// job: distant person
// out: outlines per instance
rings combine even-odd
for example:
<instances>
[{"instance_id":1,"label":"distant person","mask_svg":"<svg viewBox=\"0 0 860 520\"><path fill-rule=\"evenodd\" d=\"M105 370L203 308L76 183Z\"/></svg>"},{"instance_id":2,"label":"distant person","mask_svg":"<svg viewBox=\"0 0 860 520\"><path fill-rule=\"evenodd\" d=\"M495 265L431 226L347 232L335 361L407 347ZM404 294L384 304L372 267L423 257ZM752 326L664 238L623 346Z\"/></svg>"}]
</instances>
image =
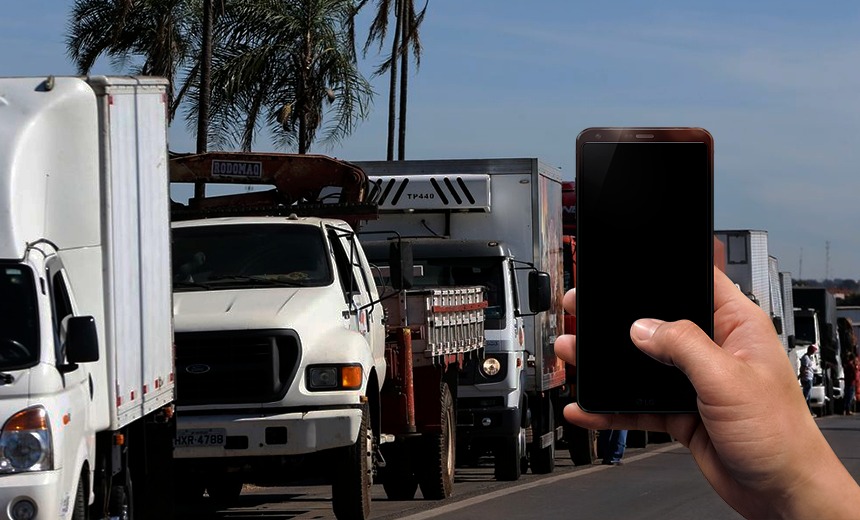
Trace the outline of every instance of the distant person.
<instances>
[{"instance_id":1,"label":"distant person","mask_svg":"<svg viewBox=\"0 0 860 520\"><path fill-rule=\"evenodd\" d=\"M607 465L621 465L623 456L626 446L627 430L619 430L600 430L598 434L598 442L599 450L602 456L602 464Z\"/></svg>"},{"instance_id":2,"label":"distant person","mask_svg":"<svg viewBox=\"0 0 860 520\"><path fill-rule=\"evenodd\" d=\"M846 361L843 365L844 381L845 389L843 393L843 415L853 415L854 406L858 373L858 361L855 353L849 352L846 357Z\"/></svg>"},{"instance_id":3,"label":"distant person","mask_svg":"<svg viewBox=\"0 0 860 520\"><path fill-rule=\"evenodd\" d=\"M813 385L815 364L812 356L817 352L817 347L814 345L810 345L807 349L806 353L800 358L800 364L798 377L800 380L804 398L806 399L808 404L811 389Z\"/></svg>"},{"instance_id":4,"label":"distant person","mask_svg":"<svg viewBox=\"0 0 860 520\"><path fill-rule=\"evenodd\" d=\"M646 354L668 365L675 366L687 376L698 393L698 414L589 414L573 403L565 407L564 416L570 422L586 429L623 429L667 432L690 450L703 475L727 504L748 519L852 519L860 517L860 487L835 454L810 413L770 317L740 292L723 272L714 268L714 340L691 321L664 322L656 319L639 319L631 325L630 336L635 345ZM555 352L566 362L575 364L576 336L563 334L555 342ZM565 294L564 307L571 315L576 312L574 288Z\"/></svg>"}]
</instances>

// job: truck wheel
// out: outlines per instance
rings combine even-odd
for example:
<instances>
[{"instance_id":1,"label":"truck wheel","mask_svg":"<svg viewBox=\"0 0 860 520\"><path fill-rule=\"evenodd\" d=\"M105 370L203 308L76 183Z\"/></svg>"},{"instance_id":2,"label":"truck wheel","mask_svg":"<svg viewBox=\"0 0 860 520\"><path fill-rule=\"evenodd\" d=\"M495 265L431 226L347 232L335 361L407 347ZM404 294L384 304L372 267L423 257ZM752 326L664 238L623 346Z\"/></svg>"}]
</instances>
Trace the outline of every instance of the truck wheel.
<instances>
[{"instance_id":1,"label":"truck wheel","mask_svg":"<svg viewBox=\"0 0 860 520\"><path fill-rule=\"evenodd\" d=\"M645 448L647 444L648 432L643 430L629 430L628 433L626 447L633 448ZM603 454L598 454L601 456Z\"/></svg>"},{"instance_id":2,"label":"truck wheel","mask_svg":"<svg viewBox=\"0 0 860 520\"><path fill-rule=\"evenodd\" d=\"M423 436L417 446L421 446L422 452L418 454L424 462L417 468L418 483L425 499L438 500L451 496L453 489L455 466L455 459L456 419L454 415L454 400L447 383L442 382L440 386L441 402L440 433Z\"/></svg>"},{"instance_id":3,"label":"truck wheel","mask_svg":"<svg viewBox=\"0 0 860 520\"><path fill-rule=\"evenodd\" d=\"M108 509L110 518L115 518L119 520L129 520L131 508L130 495L126 487L121 485L117 485L112 487L110 492Z\"/></svg>"},{"instance_id":4,"label":"truck wheel","mask_svg":"<svg viewBox=\"0 0 860 520\"><path fill-rule=\"evenodd\" d=\"M595 456L595 430L591 430L572 425L568 425L564 427L564 436L567 440L568 448L571 461L577 466L589 465L593 464Z\"/></svg>"},{"instance_id":5,"label":"truck wheel","mask_svg":"<svg viewBox=\"0 0 860 520\"><path fill-rule=\"evenodd\" d=\"M499 442L494 453L494 471L496 479L502 481L515 481L520 478L522 470L522 459L525 458L525 429L521 427L518 436L502 438Z\"/></svg>"},{"instance_id":6,"label":"truck wheel","mask_svg":"<svg viewBox=\"0 0 860 520\"><path fill-rule=\"evenodd\" d=\"M243 482L238 476L229 474L221 474L215 476L207 484L206 489L210 498L216 505L216 507L225 507L234 503L240 495L243 486Z\"/></svg>"},{"instance_id":7,"label":"truck wheel","mask_svg":"<svg viewBox=\"0 0 860 520\"><path fill-rule=\"evenodd\" d=\"M649 431L648 434L647 440L649 444L658 444L672 442L672 438L670 434L666 432L657 432Z\"/></svg>"},{"instance_id":8,"label":"truck wheel","mask_svg":"<svg viewBox=\"0 0 860 520\"><path fill-rule=\"evenodd\" d=\"M373 458L373 433L369 425L369 410L366 404L362 406L362 419L358 437L353 445L338 449L335 460L340 462L340 466L335 469L332 484L332 505L335 516L338 520L366 520L370 517Z\"/></svg>"},{"instance_id":9,"label":"truck wheel","mask_svg":"<svg viewBox=\"0 0 860 520\"><path fill-rule=\"evenodd\" d=\"M76 491L71 520L88 520L89 517L88 512L87 496L85 484L84 475L82 474L79 479L79 482Z\"/></svg>"},{"instance_id":10,"label":"truck wheel","mask_svg":"<svg viewBox=\"0 0 860 520\"><path fill-rule=\"evenodd\" d=\"M534 474L546 474L550 473L554 470L555 448L555 419L552 401L547 399L545 406L541 406L540 414L537 418L536 424L533 424L533 431L537 425L540 429L533 435L533 439L530 448L530 465ZM540 437L548 433L552 433L553 438L549 445L543 448L541 446Z\"/></svg>"},{"instance_id":11,"label":"truck wheel","mask_svg":"<svg viewBox=\"0 0 860 520\"><path fill-rule=\"evenodd\" d=\"M408 443L404 441L400 441L383 445L386 465L381 471L382 483L388 499L395 500L414 500L418 486L418 482L413 472L411 456Z\"/></svg>"},{"instance_id":12,"label":"truck wheel","mask_svg":"<svg viewBox=\"0 0 860 520\"><path fill-rule=\"evenodd\" d=\"M177 479L175 490L176 501L181 504L196 504L201 500L206 489L205 485L199 481L196 475L187 474L189 475L182 475L183 478Z\"/></svg>"}]
</instances>

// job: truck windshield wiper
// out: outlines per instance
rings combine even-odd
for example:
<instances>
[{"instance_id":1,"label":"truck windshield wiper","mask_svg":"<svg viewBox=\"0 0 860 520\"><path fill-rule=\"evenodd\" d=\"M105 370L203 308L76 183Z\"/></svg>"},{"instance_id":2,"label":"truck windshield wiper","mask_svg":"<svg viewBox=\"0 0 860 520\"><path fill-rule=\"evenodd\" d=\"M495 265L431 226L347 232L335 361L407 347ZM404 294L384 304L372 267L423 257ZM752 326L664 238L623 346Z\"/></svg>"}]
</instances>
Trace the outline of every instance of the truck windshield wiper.
<instances>
[{"instance_id":1,"label":"truck windshield wiper","mask_svg":"<svg viewBox=\"0 0 860 520\"><path fill-rule=\"evenodd\" d=\"M186 281L177 281L173 283L173 288L198 288L206 290L212 289L211 288L210 284L200 282Z\"/></svg>"},{"instance_id":2,"label":"truck windshield wiper","mask_svg":"<svg viewBox=\"0 0 860 520\"><path fill-rule=\"evenodd\" d=\"M303 287L306 285L304 282L266 276L227 275L211 277L207 280L210 282L230 282L249 283L253 284L260 283L271 286L292 287Z\"/></svg>"}]
</instances>

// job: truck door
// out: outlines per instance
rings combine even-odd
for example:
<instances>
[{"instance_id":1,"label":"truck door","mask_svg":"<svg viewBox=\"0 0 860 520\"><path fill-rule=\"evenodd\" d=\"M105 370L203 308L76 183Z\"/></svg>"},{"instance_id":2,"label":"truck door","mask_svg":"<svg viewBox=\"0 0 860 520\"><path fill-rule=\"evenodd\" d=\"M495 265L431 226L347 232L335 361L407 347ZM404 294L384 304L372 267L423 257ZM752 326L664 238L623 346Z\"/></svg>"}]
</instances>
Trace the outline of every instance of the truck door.
<instances>
[{"instance_id":1,"label":"truck door","mask_svg":"<svg viewBox=\"0 0 860 520\"><path fill-rule=\"evenodd\" d=\"M90 373L89 364L81 364L75 369L62 372L64 388L61 392L62 396L55 401L58 407L53 413L52 421L56 421L56 426L63 425L61 431L66 440L62 443L70 448L63 450L63 460L58 462L65 468L74 468L78 462L76 458L81 452L81 448L85 448L85 453L95 453L94 436L89 434L93 429L93 417L91 413L93 405L93 383ZM56 364L58 368L68 364L65 355L65 319L75 315L68 278L59 259L54 258L47 265L49 294L51 303L51 324ZM77 471L63 471L64 478L71 480L64 485L62 489L72 489L72 479L77 476Z\"/></svg>"},{"instance_id":2,"label":"truck door","mask_svg":"<svg viewBox=\"0 0 860 520\"><path fill-rule=\"evenodd\" d=\"M332 245L336 267L345 299L350 311L351 329L358 331L366 337L374 352L373 355L378 365L384 355L384 327L374 325L382 320L382 308L378 300L374 281L369 277L370 269L354 232L329 226L328 231L329 239Z\"/></svg>"}]
</instances>

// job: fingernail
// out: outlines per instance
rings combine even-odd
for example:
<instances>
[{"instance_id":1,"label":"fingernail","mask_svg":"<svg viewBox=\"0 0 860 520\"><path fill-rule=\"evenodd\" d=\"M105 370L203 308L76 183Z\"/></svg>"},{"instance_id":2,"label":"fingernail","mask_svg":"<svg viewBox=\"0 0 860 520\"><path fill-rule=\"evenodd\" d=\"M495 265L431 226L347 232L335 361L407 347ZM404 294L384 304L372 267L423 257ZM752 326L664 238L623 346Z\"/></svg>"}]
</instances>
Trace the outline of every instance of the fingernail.
<instances>
[{"instance_id":1,"label":"fingernail","mask_svg":"<svg viewBox=\"0 0 860 520\"><path fill-rule=\"evenodd\" d=\"M641 319L634 322L631 328L631 335L634 339L644 341L651 338L658 327L665 322L655 319Z\"/></svg>"}]
</instances>

